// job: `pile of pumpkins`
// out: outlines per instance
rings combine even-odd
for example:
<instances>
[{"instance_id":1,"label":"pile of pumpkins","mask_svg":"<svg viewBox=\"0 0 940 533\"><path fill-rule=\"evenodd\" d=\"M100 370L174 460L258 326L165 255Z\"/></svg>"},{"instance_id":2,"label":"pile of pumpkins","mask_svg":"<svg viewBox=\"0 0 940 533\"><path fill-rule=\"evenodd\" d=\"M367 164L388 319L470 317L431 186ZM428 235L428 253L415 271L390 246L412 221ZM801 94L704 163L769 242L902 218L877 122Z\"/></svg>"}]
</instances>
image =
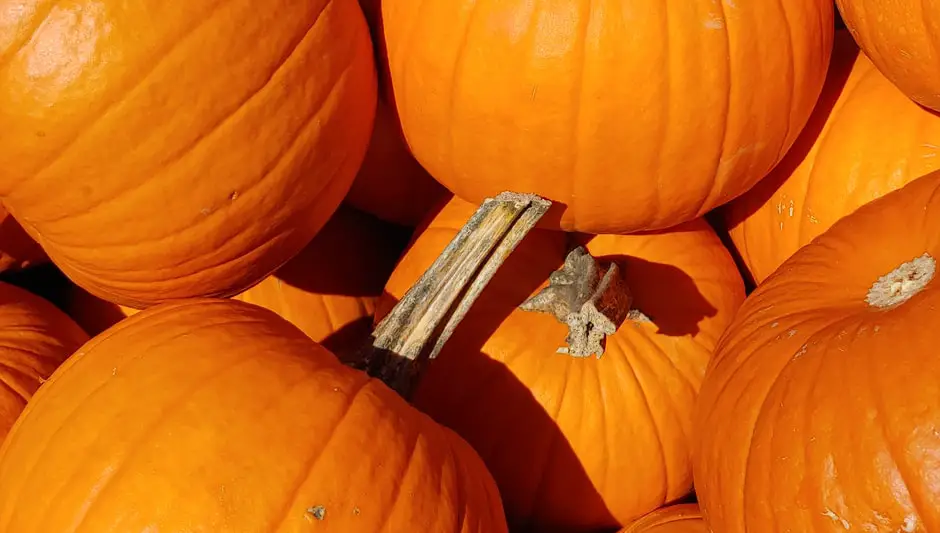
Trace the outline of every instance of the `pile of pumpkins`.
<instances>
[{"instance_id":1,"label":"pile of pumpkins","mask_svg":"<svg viewBox=\"0 0 940 533\"><path fill-rule=\"evenodd\" d=\"M934 357L932 314L940 308L936 259L940 254L940 27L935 4L911 0L663 1L275 0L271 2L187 0L0 0L0 497L0 531L7 533L204 532L575 533L940 532L940 358ZM500 245L480 216L508 191L551 202L513 246ZM375 368L380 340L402 345L430 339L452 315L460 320L421 365L417 355L387 349ZM457 306L458 276L482 280L471 306ZM403 314L431 301L443 301L412 320ZM403 390L386 377L406 373L415 381Z\"/></svg>"}]
</instances>

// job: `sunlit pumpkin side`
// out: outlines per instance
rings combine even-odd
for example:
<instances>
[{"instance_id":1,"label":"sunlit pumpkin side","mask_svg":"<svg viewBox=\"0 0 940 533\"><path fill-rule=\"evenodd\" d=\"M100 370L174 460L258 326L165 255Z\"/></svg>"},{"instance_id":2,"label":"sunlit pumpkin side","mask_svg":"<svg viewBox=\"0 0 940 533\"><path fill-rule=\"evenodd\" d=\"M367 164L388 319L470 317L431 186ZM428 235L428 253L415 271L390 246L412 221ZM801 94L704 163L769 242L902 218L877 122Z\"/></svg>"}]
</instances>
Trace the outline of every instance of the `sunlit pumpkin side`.
<instances>
[{"instance_id":1,"label":"sunlit pumpkin side","mask_svg":"<svg viewBox=\"0 0 940 533\"><path fill-rule=\"evenodd\" d=\"M236 0L222 4L197 0L79 0L61 3L14 2L4 9L0 29L0 123L4 129L0 142L0 198L10 212L68 276L90 292L106 300L137 308L168 300L197 296L229 296L255 284L300 251L325 223L347 193L368 145L376 103L376 78L371 43L364 17L356 2L319 0L304 2Z\"/></svg>"},{"instance_id":2,"label":"sunlit pumpkin side","mask_svg":"<svg viewBox=\"0 0 940 533\"><path fill-rule=\"evenodd\" d=\"M617 233L666 228L695 218L747 191L783 157L805 124L822 88L832 44L834 4L829 0L789 0L785 2L741 2L636 0L611 5L583 0L540 2L514 0L486 3L455 0L399 0L381 2L384 39L395 102L407 143L422 166L456 195L475 203L506 190L537 194L557 203L544 223L590 233Z\"/></svg>"},{"instance_id":3,"label":"sunlit pumpkin side","mask_svg":"<svg viewBox=\"0 0 940 533\"><path fill-rule=\"evenodd\" d=\"M848 31L836 31L836 44L827 82L813 115L797 142L777 168L747 193L727 206L725 213L731 239L754 281L761 282L794 252L830 227L834 222L868 202L940 167L940 116L914 103L881 74L864 54L860 53Z\"/></svg>"},{"instance_id":4,"label":"sunlit pumpkin side","mask_svg":"<svg viewBox=\"0 0 940 533\"><path fill-rule=\"evenodd\" d=\"M940 317L940 282L937 278L937 259L940 253L940 177L938 170L859 208L791 256L750 295L723 336L705 376L697 405L694 462L695 489L706 520L714 532L801 531L832 533L849 531L924 532L940 530L940 487L936 482L937 458L940 454L940 360L936 356L935 324Z\"/></svg>"},{"instance_id":5,"label":"sunlit pumpkin side","mask_svg":"<svg viewBox=\"0 0 940 533\"><path fill-rule=\"evenodd\" d=\"M476 453L461 438L412 407L381 382L340 364L333 355L274 313L254 305L226 299L197 299L159 305L138 313L82 346L39 391L0 451L0 531L45 531L63 533L91 531L322 531L337 532L406 531L418 533L503 533L507 529L496 487Z\"/></svg>"}]
</instances>

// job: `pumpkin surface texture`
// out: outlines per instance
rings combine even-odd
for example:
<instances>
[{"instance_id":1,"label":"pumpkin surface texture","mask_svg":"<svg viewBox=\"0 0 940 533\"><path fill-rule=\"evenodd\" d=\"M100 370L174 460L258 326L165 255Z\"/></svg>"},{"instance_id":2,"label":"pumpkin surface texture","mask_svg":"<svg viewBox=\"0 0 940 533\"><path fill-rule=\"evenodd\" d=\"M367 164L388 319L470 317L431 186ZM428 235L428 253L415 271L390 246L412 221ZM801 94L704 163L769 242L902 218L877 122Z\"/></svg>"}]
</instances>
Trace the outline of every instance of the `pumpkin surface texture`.
<instances>
[{"instance_id":1,"label":"pumpkin surface texture","mask_svg":"<svg viewBox=\"0 0 940 533\"><path fill-rule=\"evenodd\" d=\"M371 330L375 301L382 293L385 284L407 240L407 233L352 208L341 206L320 232L303 251L269 277L233 298L267 308L291 322L311 338L338 354L354 350ZM91 334L96 334L137 311L96 298L74 285L68 295L66 307L70 315Z\"/></svg>"},{"instance_id":2,"label":"pumpkin surface texture","mask_svg":"<svg viewBox=\"0 0 940 533\"><path fill-rule=\"evenodd\" d=\"M340 364L334 356L269 310L234 300L198 299L160 305L138 313L83 346L36 395L0 452L0 531L94 532L205 531L224 533L309 532L505 532L506 527L496 487L479 458L462 439L413 408L381 382Z\"/></svg>"},{"instance_id":3,"label":"pumpkin surface texture","mask_svg":"<svg viewBox=\"0 0 940 533\"><path fill-rule=\"evenodd\" d=\"M694 218L746 191L771 169L793 143L810 114L823 83L831 47L834 9L831 1L741 2L635 0L627 3L568 0L548 2L520 1L398 0L381 3L392 89L405 137L417 160L452 192L474 203L505 190L538 194L559 204L551 222L565 229L596 233L615 233L668 227Z\"/></svg>"},{"instance_id":4,"label":"pumpkin surface texture","mask_svg":"<svg viewBox=\"0 0 940 533\"><path fill-rule=\"evenodd\" d=\"M860 53L850 34L844 30L837 32L829 76L813 115L797 142L778 167L747 193L729 205L726 214L730 237L754 280L759 283L799 248L826 230L838 219L866 203L940 167L940 116L914 103L881 74L864 54Z\"/></svg>"},{"instance_id":5,"label":"pumpkin surface texture","mask_svg":"<svg viewBox=\"0 0 940 533\"><path fill-rule=\"evenodd\" d=\"M940 3L935 0L835 0L846 26L865 52L888 78L914 100L930 108L940 111L940 33Z\"/></svg>"},{"instance_id":6,"label":"pumpkin surface texture","mask_svg":"<svg viewBox=\"0 0 940 533\"><path fill-rule=\"evenodd\" d=\"M70 278L103 299L135 307L197 295L228 296L255 284L301 250L327 220L348 190L366 149L374 117L376 78L368 30L361 10L353 0L267 3L262 10L257 2L244 0L222 3L205 0L78 0L66 2L3 0L0 4L0 117L4 132L0 144L0 196L11 213Z\"/></svg>"},{"instance_id":7,"label":"pumpkin surface texture","mask_svg":"<svg viewBox=\"0 0 940 533\"><path fill-rule=\"evenodd\" d=\"M936 278L936 258L940 256L940 175L934 172L856 210L791 257L749 297L722 338L703 383L696 415L695 489L705 517L714 532L731 533L762 531L864 532L881 533L940 531L940 486L936 482L937 457L940 453L940 360L936 358L935 315L940 306L940 286Z\"/></svg>"},{"instance_id":8,"label":"pumpkin surface texture","mask_svg":"<svg viewBox=\"0 0 940 533\"><path fill-rule=\"evenodd\" d=\"M548 230L533 230L496 273L417 386L412 402L439 422L458 431L480 453L498 483L511 524L538 531L590 531L621 525L687 493L691 489L690 441L692 406L712 348L743 298L743 284L728 253L706 223L698 219L672 232L587 238ZM566 344L567 327L550 315L517 309L529 296L536 293L565 260L571 241L586 242L586 249L599 260L615 261L621 266L635 306L634 315L609 337L602 357L575 357L555 352ZM419 235L394 271L375 315L380 318L434 260L470 216L475 207L456 198L446 205Z\"/></svg>"},{"instance_id":9,"label":"pumpkin surface texture","mask_svg":"<svg viewBox=\"0 0 940 533\"><path fill-rule=\"evenodd\" d=\"M620 532L623 533L711 533L702 518L699 507L695 504L680 504L659 509L645 516Z\"/></svg>"},{"instance_id":10,"label":"pumpkin surface texture","mask_svg":"<svg viewBox=\"0 0 940 533\"><path fill-rule=\"evenodd\" d=\"M0 282L0 444L4 439L33 394L63 361L88 339L87 335L65 314L47 301L13 285Z\"/></svg>"}]
</instances>

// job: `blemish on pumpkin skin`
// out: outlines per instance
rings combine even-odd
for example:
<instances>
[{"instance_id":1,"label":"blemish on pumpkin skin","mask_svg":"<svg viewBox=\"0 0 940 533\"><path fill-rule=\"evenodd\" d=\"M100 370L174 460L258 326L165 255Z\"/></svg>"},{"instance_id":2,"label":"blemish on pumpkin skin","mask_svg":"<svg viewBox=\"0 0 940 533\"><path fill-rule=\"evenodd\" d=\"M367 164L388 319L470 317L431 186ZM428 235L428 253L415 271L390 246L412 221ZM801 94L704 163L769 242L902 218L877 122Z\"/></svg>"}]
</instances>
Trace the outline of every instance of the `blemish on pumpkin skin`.
<instances>
[{"instance_id":1,"label":"blemish on pumpkin skin","mask_svg":"<svg viewBox=\"0 0 940 533\"><path fill-rule=\"evenodd\" d=\"M321 505L313 506L307 509L304 514L305 519L310 522L315 521L313 520L321 521L325 520L326 508Z\"/></svg>"},{"instance_id":2,"label":"blemish on pumpkin skin","mask_svg":"<svg viewBox=\"0 0 940 533\"><path fill-rule=\"evenodd\" d=\"M232 201L234 201L238 198L239 194L238 191L234 191L229 195L229 199Z\"/></svg>"},{"instance_id":3,"label":"blemish on pumpkin skin","mask_svg":"<svg viewBox=\"0 0 940 533\"><path fill-rule=\"evenodd\" d=\"M827 509L826 511L821 514L831 519L836 522L840 523L844 529L849 530L851 526L849 522L845 519L841 517L831 510Z\"/></svg>"}]
</instances>

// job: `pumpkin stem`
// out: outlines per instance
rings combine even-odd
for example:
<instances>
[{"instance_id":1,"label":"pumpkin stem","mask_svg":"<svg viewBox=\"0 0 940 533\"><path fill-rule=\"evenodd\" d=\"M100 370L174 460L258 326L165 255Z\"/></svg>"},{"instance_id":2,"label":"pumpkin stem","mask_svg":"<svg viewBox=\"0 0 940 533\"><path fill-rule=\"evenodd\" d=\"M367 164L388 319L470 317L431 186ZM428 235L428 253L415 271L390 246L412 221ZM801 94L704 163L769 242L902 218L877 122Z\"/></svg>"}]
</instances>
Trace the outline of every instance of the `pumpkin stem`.
<instances>
[{"instance_id":1,"label":"pumpkin stem","mask_svg":"<svg viewBox=\"0 0 940 533\"><path fill-rule=\"evenodd\" d=\"M866 303L873 307L884 309L891 308L904 303L922 290L934 278L936 267L936 261L930 254L925 253L920 256L902 264L891 272L879 278L871 287L866 298Z\"/></svg>"},{"instance_id":2,"label":"pumpkin stem","mask_svg":"<svg viewBox=\"0 0 940 533\"><path fill-rule=\"evenodd\" d=\"M551 202L535 195L504 192L494 198L487 198L436 260L375 329L370 343L360 352L351 365L381 380L407 400L424 367L437 356L473 303L509 255L551 206Z\"/></svg>"},{"instance_id":3,"label":"pumpkin stem","mask_svg":"<svg viewBox=\"0 0 940 533\"><path fill-rule=\"evenodd\" d=\"M553 314L560 322L568 325L569 333L566 339L568 347L559 348L558 352L577 357L587 357L593 355L600 359L604 352L603 340L609 335L613 334L629 315L632 298L618 265L612 262L603 267L584 248L580 246L568 253L562 268L552 273L549 279L550 284L520 306L521 310Z\"/></svg>"}]
</instances>

